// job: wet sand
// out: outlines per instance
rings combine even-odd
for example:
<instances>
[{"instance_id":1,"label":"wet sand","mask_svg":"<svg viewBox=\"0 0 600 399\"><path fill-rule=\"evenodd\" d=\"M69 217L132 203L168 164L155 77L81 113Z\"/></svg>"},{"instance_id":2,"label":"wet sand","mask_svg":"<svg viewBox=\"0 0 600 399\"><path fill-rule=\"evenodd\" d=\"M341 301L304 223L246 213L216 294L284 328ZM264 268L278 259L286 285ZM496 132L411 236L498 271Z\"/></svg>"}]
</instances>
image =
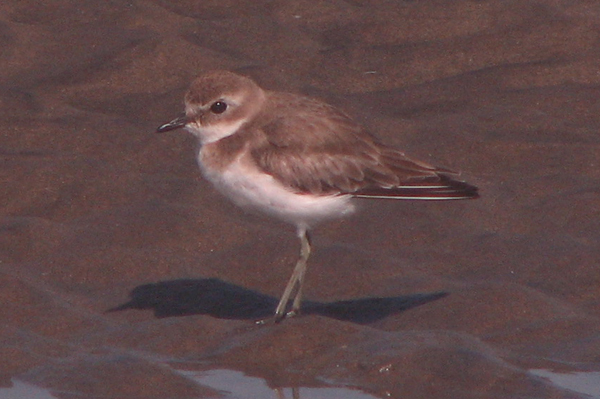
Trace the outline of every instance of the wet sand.
<instances>
[{"instance_id":1,"label":"wet sand","mask_svg":"<svg viewBox=\"0 0 600 399\"><path fill-rule=\"evenodd\" d=\"M600 371L600 268L600 134L600 5L595 0L496 1L162 1L108 2L55 0L45 4L31 1L4 1L0 6L0 218L1 387L20 381L47 389L56 397L152 398L217 397L221 394L184 377L178 370L232 369L265 379L271 387L352 386L381 398L584 398L527 370ZM292 227L236 209L199 176L194 158L196 142L185 132L157 135L154 128L182 112L182 96L193 77L207 69L228 69L251 76L265 88L315 95L350 112L384 141L417 158L462 171L462 178L480 187L480 200L440 203L361 202L358 215L317 228L305 289L305 314L277 325L256 326L253 322L271 313L290 274L299 246Z\"/></svg>"}]
</instances>

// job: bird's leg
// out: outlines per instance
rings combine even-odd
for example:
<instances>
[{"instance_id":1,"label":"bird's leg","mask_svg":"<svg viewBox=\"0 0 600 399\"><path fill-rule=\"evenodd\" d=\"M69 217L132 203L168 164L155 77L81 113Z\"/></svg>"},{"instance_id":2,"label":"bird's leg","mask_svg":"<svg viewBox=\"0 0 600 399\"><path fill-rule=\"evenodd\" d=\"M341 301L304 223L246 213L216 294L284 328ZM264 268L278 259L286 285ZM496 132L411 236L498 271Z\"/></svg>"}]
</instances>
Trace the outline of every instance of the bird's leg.
<instances>
[{"instance_id":1,"label":"bird's leg","mask_svg":"<svg viewBox=\"0 0 600 399\"><path fill-rule=\"evenodd\" d=\"M309 237L305 228L299 228L298 233L301 243L300 256L296 264L293 272L289 280L275 312L275 322L281 321L285 317L294 315L300 310L302 295L302 287L307 266L307 261L310 255L311 249ZM286 309L292 293L297 286L293 301L291 312L286 313Z\"/></svg>"},{"instance_id":2,"label":"bird's leg","mask_svg":"<svg viewBox=\"0 0 600 399\"><path fill-rule=\"evenodd\" d=\"M311 252L310 236L309 236L307 231L303 231L305 232L300 236L301 242L301 248L300 259L304 259L303 263L304 265L301 270L298 277L298 288L293 301L291 310L289 315L294 315L299 312L301 306L303 291L303 287L305 275L307 268L307 262Z\"/></svg>"}]
</instances>

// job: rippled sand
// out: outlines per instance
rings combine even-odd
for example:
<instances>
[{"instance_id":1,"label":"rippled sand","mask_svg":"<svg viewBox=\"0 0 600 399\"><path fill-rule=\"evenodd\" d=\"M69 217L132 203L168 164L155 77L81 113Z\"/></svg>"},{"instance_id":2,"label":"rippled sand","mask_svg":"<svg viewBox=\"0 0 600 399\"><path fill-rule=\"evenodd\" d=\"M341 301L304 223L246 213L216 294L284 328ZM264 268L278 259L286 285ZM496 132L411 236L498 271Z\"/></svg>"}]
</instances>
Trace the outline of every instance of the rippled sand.
<instances>
[{"instance_id":1,"label":"rippled sand","mask_svg":"<svg viewBox=\"0 0 600 399\"><path fill-rule=\"evenodd\" d=\"M0 381L5 388L16 380L48 389L56 397L153 398L212 397L216 392L185 377L179 370L233 369L265 379L271 387L349 386L380 397L424 398L584 398L526 370L599 371L600 147L600 5L596 0L544 1L157 1L6 1L0 3L0 304ZM155 128L181 112L183 93L195 75L209 69L228 69L251 76L266 88L315 95L348 111L384 141L415 157L463 171L463 178L481 188L480 200L448 203L365 202L357 216L317 228L305 288L306 314L278 325L257 326L252 322L270 314L288 278L298 250L293 227L237 210L200 178L194 159L195 141L184 133L156 135Z\"/></svg>"}]
</instances>

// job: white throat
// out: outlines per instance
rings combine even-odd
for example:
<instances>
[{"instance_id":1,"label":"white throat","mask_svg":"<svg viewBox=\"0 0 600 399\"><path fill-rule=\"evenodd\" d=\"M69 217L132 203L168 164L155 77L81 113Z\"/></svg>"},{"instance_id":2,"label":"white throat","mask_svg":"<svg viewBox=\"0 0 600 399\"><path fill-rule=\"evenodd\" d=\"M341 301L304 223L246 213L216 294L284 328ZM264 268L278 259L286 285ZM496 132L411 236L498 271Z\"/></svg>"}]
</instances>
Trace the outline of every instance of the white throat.
<instances>
[{"instance_id":1,"label":"white throat","mask_svg":"<svg viewBox=\"0 0 600 399\"><path fill-rule=\"evenodd\" d=\"M197 123L188 123L185 127L185 129L198 138L201 144L205 144L212 143L236 133L238 129L247 121L246 117L238 120L229 122L222 122L209 126L202 126Z\"/></svg>"}]
</instances>

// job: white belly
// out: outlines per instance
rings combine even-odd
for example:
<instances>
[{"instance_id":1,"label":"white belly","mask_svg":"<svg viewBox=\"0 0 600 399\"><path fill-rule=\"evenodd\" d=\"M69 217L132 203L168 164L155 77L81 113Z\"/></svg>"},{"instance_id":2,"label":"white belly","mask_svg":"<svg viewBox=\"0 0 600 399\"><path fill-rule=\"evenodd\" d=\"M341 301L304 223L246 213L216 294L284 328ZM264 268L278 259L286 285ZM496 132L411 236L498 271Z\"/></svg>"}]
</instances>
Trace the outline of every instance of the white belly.
<instances>
[{"instance_id":1,"label":"white belly","mask_svg":"<svg viewBox=\"0 0 600 399\"><path fill-rule=\"evenodd\" d=\"M309 228L321 221L345 216L353 212L354 208L349 195L336 195L318 196L306 194L297 194L287 189L273 177L250 168L236 160L220 173L215 173L205 168L199 157L199 164L204 176L213 183L216 188L240 207L259 211L287 222L292 223L301 228Z\"/></svg>"}]
</instances>

